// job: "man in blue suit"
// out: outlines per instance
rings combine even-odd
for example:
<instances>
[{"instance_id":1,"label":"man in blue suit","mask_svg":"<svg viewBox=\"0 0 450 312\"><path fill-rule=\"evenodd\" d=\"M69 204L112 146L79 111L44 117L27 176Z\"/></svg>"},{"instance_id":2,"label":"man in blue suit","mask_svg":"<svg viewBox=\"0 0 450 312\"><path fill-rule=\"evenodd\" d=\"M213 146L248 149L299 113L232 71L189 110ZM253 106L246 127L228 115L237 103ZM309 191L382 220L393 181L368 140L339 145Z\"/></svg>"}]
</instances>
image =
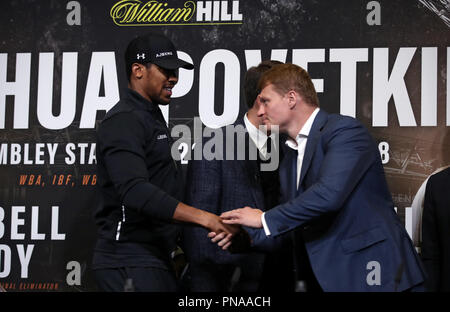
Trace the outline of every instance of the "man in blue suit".
<instances>
[{"instance_id":1,"label":"man in blue suit","mask_svg":"<svg viewBox=\"0 0 450 312\"><path fill-rule=\"evenodd\" d=\"M395 212L377 147L367 130L354 118L327 113L320 109L317 95L308 73L300 67L293 64L284 64L267 71L262 77L259 84L261 105L258 113L266 124L275 125L288 136L286 155L280 167L281 188L285 202L266 212L250 207L246 207L223 213L224 223L238 224L261 229L252 235L252 245L263 244L289 233L295 237L297 257L302 279L307 281L307 287L327 291L399 291L423 289L424 273L420 260L404 227ZM209 237L225 249L233 242L221 234L210 233Z\"/></svg>"},{"instance_id":2,"label":"man in blue suit","mask_svg":"<svg viewBox=\"0 0 450 312\"><path fill-rule=\"evenodd\" d=\"M244 80L244 91L246 103L248 107L248 112L233 125L227 126L241 131L244 136L244 144L239 144L239 135L235 140L225 128L216 130L224 137L223 153L216 159L209 160L204 157L200 160L193 160L189 163L186 193L186 202L199 208L218 215L226 211L245 206L256 206L264 211L278 205L280 196L278 170L266 171L261 171L261 162L273 161L278 147L272 146L265 132L260 130L259 126L263 125L262 118L257 115L259 104L257 100L258 92L257 88L259 79L263 73L281 62L271 61L264 61L260 64L247 70ZM291 278L292 259L290 255L290 247L280 248L277 253L266 257L265 253L254 251L248 251L244 253L232 254L219 248L210 242L207 236L208 230L193 226L186 225L183 230L183 249L189 261L189 265L185 280L186 288L192 291L243 291L274 290L276 286L279 291L292 289L293 285ZM233 142L234 157L227 159L227 141ZM243 158L239 159L238 154L243 151L248 156ZM251 150L256 151L252 160ZM284 277L289 280L282 283ZM271 146L276 148L269 151ZM274 167L278 168L278 161ZM274 267L280 267L275 271ZM197 148L202 145L197 144Z\"/></svg>"}]
</instances>

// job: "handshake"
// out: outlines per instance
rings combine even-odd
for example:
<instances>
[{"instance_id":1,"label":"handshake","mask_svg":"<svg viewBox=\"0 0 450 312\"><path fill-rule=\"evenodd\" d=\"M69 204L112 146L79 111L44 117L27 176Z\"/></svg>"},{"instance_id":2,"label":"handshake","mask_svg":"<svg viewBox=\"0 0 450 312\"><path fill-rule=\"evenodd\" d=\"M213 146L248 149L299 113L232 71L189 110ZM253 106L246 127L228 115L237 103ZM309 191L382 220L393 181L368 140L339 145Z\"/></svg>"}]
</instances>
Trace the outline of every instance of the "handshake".
<instances>
[{"instance_id":1,"label":"handshake","mask_svg":"<svg viewBox=\"0 0 450 312\"><path fill-rule=\"evenodd\" d=\"M210 238L213 243L217 243L223 250L228 250L232 253L236 253L248 251L251 245L251 239L248 233L241 226L245 226L255 228L262 228L261 216L263 212L261 210L248 207L237 209L231 211L225 212L213 219L207 228L211 231L208 234L208 238Z\"/></svg>"}]
</instances>

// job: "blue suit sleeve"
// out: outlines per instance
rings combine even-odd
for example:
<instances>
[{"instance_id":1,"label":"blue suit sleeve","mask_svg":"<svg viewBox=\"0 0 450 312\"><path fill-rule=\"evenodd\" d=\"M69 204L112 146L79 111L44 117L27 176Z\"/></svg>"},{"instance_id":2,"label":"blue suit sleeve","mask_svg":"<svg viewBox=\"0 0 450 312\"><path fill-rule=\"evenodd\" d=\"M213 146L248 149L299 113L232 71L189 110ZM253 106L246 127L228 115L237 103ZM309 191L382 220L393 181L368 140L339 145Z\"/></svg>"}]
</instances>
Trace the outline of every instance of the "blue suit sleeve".
<instances>
[{"instance_id":1,"label":"blue suit sleeve","mask_svg":"<svg viewBox=\"0 0 450 312\"><path fill-rule=\"evenodd\" d=\"M280 250L289 243L290 238L288 235L276 236L267 236L264 231L264 229L258 229L245 227L245 229L251 237L251 250L254 251L259 252L272 253L276 252Z\"/></svg>"},{"instance_id":2,"label":"blue suit sleeve","mask_svg":"<svg viewBox=\"0 0 450 312\"><path fill-rule=\"evenodd\" d=\"M322 133L322 142L319 141L325 151L319 172L319 177L315 183L294 199L276 207L266 212L265 219L272 235L276 236L292 230L306 223L327 213L338 211L359 182L361 178L379 156L374 143L366 129L358 121L348 118L344 118L330 130L323 130L329 133Z\"/></svg>"}]
</instances>

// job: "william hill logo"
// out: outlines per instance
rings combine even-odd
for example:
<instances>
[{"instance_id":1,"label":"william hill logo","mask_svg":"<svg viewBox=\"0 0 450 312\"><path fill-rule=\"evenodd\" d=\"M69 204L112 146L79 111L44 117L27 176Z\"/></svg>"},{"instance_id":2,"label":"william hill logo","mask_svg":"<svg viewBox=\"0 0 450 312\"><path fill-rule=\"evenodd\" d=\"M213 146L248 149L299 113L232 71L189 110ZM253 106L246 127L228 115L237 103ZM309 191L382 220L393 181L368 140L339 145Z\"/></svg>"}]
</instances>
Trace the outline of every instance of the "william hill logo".
<instances>
[{"instance_id":1,"label":"william hill logo","mask_svg":"<svg viewBox=\"0 0 450 312\"><path fill-rule=\"evenodd\" d=\"M187 1L179 7L173 7L167 2L152 0L147 2L138 0L120 0L110 9L110 15L116 25L121 26L155 26L178 25L214 25L237 24L242 24L243 17L239 10L239 1Z\"/></svg>"}]
</instances>

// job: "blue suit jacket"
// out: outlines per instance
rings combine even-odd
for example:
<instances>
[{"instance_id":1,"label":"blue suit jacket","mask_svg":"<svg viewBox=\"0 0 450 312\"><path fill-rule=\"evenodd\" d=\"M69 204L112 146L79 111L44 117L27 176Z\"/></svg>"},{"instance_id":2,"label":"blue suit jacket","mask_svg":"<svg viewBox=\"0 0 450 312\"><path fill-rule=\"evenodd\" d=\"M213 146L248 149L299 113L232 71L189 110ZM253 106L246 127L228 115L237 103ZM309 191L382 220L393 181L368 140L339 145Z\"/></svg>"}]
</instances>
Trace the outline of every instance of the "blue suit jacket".
<instances>
[{"instance_id":1,"label":"blue suit jacket","mask_svg":"<svg viewBox=\"0 0 450 312\"><path fill-rule=\"evenodd\" d=\"M281 187L285 203L265 212L265 219L271 234L269 240L262 229L254 238L255 243L261 245L295 229L303 238L313 271L323 290L328 291L402 291L420 283L425 279L421 262L404 227L395 212L377 147L367 130L354 118L327 113L320 110L314 121L308 138L301 172L299 189L297 191L289 158L287 154L280 168Z\"/></svg>"},{"instance_id":2,"label":"blue suit jacket","mask_svg":"<svg viewBox=\"0 0 450 312\"><path fill-rule=\"evenodd\" d=\"M226 160L226 131L222 128L216 130L222 134L224 141L221 155L225 160L207 160L203 156L202 160L191 160L188 167L185 199L186 203L200 209L219 215L223 212L247 206L256 207L262 210L266 210L263 192L260 181L257 161L248 159L242 160ZM251 275L261 275L264 262L265 254L257 251L235 254L223 250L207 238L208 230L197 226L183 225L182 247L191 265L197 265L201 269L202 265L215 264L244 265L248 269L252 270ZM245 134L245 151L248 151L250 143L256 151L256 147L246 131ZM234 143L234 159L237 159L237 139ZM245 127L242 117L234 124ZM245 228L250 233L256 229ZM207 140L203 141L204 148ZM197 144L196 148L201 147Z\"/></svg>"}]
</instances>

